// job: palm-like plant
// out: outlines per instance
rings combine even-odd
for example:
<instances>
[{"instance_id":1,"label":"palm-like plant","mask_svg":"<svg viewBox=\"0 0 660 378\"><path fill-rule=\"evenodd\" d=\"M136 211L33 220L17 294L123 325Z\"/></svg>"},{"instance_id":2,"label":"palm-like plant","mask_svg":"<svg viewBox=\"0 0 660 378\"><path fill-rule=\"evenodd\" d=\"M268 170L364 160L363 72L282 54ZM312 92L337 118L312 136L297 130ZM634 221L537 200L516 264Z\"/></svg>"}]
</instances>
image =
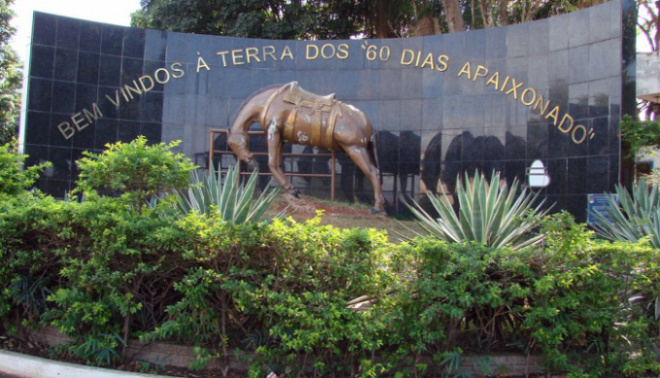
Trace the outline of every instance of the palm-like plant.
<instances>
[{"instance_id":1,"label":"palm-like plant","mask_svg":"<svg viewBox=\"0 0 660 378\"><path fill-rule=\"evenodd\" d=\"M220 214L223 219L233 224L256 222L262 218L265 212L279 194L278 189L267 186L257 199L253 199L258 176L255 171L245 184L239 184L238 175L238 168L234 166L229 168L223 182L221 172L205 174L201 177L195 171L192 176L192 185L188 190L175 192L177 198L176 207L184 213L194 211L208 215L216 211ZM276 216L281 218L285 211Z\"/></svg>"},{"instance_id":2,"label":"palm-like plant","mask_svg":"<svg viewBox=\"0 0 660 378\"><path fill-rule=\"evenodd\" d=\"M429 193L428 198L439 216L436 220L416 203L408 206L420 224L428 233L446 241L459 243L467 241L482 243L494 247L500 247L508 245L517 250L527 246L537 244L543 240L544 236L532 232L549 210L542 208L544 200L535 206L537 195L529 195L525 189L517 196L518 181L514 180L510 190L505 182L501 181L499 173L493 173L490 186L483 173L476 173L472 180L466 173L464 182L458 177L459 184L456 191L458 202L458 213L456 213L446 195L438 196Z\"/></svg>"},{"instance_id":3,"label":"palm-like plant","mask_svg":"<svg viewBox=\"0 0 660 378\"><path fill-rule=\"evenodd\" d=\"M617 184L615 188L619 203L611 196L606 197L609 205L605 209L607 216L598 212L591 213L595 221L592 226L598 235L609 240L622 240L635 242L644 237L650 237L650 241L654 248L660 248L660 196L657 185L648 185L645 179L640 179L632 186L632 196L622 185Z\"/></svg>"}]
</instances>

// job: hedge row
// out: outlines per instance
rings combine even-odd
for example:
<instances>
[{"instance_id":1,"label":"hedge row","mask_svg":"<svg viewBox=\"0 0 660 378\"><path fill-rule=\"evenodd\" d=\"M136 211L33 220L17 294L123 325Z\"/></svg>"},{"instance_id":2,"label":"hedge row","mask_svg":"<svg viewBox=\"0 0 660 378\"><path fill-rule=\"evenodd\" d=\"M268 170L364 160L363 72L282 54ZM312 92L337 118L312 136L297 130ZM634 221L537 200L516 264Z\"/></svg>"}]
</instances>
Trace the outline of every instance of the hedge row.
<instances>
[{"instance_id":1,"label":"hedge row","mask_svg":"<svg viewBox=\"0 0 660 378\"><path fill-rule=\"evenodd\" d=\"M303 224L290 220L232 225L215 216L179 215L166 200L157 205L138 209L122 198L90 196L83 201L61 200L38 194L0 195L0 333L17 336L24 327L52 325L76 340L52 353L69 353L98 366L124 363L123 346L128 338L170 341L197 347L194 367L202 368L215 358L221 360L236 350L252 351L250 377L263 377L270 369L291 377L306 365L317 376L461 376L461 355L507 351L544 354L547 372L569 372L572 377L634 376L660 370L657 357L660 280L659 252L643 244L601 242L566 214L553 215L544 222L545 245L516 252L506 248L495 249L473 244L449 244L428 238L397 245L389 244L384 233L371 229L341 229L320 225L318 217Z\"/></svg>"}]
</instances>

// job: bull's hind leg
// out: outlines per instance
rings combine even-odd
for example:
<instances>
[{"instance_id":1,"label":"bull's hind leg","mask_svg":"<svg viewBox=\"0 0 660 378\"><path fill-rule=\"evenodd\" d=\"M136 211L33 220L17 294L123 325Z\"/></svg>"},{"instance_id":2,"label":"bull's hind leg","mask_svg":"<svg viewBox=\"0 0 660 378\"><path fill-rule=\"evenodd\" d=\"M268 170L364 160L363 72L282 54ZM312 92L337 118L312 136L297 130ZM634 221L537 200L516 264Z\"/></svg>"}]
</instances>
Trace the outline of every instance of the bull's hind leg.
<instances>
[{"instance_id":1,"label":"bull's hind leg","mask_svg":"<svg viewBox=\"0 0 660 378\"><path fill-rule=\"evenodd\" d=\"M342 146L344 150L349 156L351 159L371 181L374 192L374 208L371 213L375 213L384 211L385 200L382 191L379 169L375 166L366 147L362 146Z\"/></svg>"}]
</instances>

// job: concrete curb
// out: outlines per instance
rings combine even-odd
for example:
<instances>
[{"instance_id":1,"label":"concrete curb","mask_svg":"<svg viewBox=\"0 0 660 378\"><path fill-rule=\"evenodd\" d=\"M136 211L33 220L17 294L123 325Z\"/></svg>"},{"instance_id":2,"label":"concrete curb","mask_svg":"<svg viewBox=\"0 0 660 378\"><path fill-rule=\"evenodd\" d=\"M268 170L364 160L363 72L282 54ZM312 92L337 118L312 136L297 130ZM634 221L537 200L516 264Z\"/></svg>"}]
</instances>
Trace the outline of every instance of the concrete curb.
<instances>
[{"instance_id":1,"label":"concrete curb","mask_svg":"<svg viewBox=\"0 0 660 378\"><path fill-rule=\"evenodd\" d=\"M0 350L0 377L17 378L126 378L174 378L169 376L146 374L99 368L62 362L11 352Z\"/></svg>"}]
</instances>

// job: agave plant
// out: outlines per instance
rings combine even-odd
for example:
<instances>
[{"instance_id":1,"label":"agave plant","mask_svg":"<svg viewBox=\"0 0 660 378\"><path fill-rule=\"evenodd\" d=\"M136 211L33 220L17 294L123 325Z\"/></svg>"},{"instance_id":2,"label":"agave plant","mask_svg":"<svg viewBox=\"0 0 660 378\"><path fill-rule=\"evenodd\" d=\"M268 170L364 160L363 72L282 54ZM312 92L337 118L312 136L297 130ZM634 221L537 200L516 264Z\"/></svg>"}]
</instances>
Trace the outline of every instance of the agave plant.
<instances>
[{"instance_id":1,"label":"agave plant","mask_svg":"<svg viewBox=\"0 0 660 378\"><path fill-rule=\"evenodd\" d=\"M465 180L460 180L459 174L456 194L458 201L458 215L454 210L447 195L439 196L429 193L428 198L439 216L436 220L415 202L408 206L418 220L419 225L429 233L445 241L460 243L467 241L479 242L494 247L509 245L516 250L531 245L537 244L543 240L544 235L536 234L533 231L550 209L543 209L543 200L535 206L537 195L531 195L524 189L517 195L518 183L515 179L510 189L504 181L500 181L500 173L493 173L490 186L483 173L476 173L471 180L466 173Z\"/></svg>"},{"instance_id":2,"label":"agave plant","mask_svg":"<svg viewBox=\"0 0 660 378\"><path fill-rule=\"evenodd\" d=\"M238 175L238 167L229 167L223 182L222 173L211 173L200 176L197 172L193 172L191 187L185 191L182 190L175 192L177 198L176 207L184 213L194 211L208 215L214 211L219 212L224 220L236 224L260 221L265 212L279 194L278 189L267 186L257 199L253 199L258 176L255 171L245 184L239 184ZM281 218L285 211L276 216Z\"/></svg>"},{"instance_id":3,"label":"agave plant","mask_svg":"<svg viewBox=\"0 0 660 378\"><path fill-rule=\"evenodd\" d=\"M598 235L609 240L622 240L635 242L644 237L650 237L650 241L654 248L660 248L660 198L657 185L648 185L645 179L640 179L632 186L632 195L619 183L615 188L619 203L611 196L606 197L609 205L605 209L606 215L595 211L591 213L595 221L592 226Z\"/></svg>"}]
</instances>

